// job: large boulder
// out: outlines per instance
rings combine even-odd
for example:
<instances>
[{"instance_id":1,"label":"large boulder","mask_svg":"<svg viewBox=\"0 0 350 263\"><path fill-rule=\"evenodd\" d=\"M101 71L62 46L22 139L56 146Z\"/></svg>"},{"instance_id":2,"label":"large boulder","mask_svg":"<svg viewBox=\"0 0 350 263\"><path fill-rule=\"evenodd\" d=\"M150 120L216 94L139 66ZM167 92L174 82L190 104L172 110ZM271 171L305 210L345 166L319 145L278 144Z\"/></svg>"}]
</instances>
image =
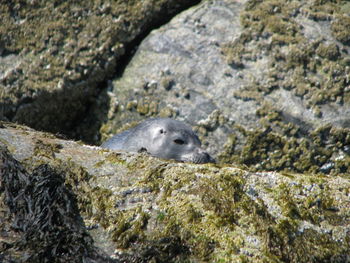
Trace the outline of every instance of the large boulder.
<instances>
[{"instance_id":1,"label":"large boulder","mask_svg":"<svg viewBox=\"0 0 350 263\"><path fill-rule=\"evenodd\" d=\"M165 25L153 31L140 43L150 30L169 20L173 14L199 2L186 0L136 1L1 1L0 9L0 119L12 122L0 122L0 262L316 262L350 262L350 217L349 210L350 168L350 142L349 117L350 99L349 22L350 5L345 1L284 1L280 0L204 1L178 15ZM155 159L145 154L114 152L68 140L66 136L96 144L115 133L151 116L168 116L183 120L194 126L209 152L217 156L218 164L200 165ZM14 123L25 123L34 129ZM51 131L57 135L36 130Z\"/></svg>"},{"instance_id":2,"label":"large boulder","mask_svg":"<svg viewBox=\"0 0 350 263\"><path fill-rule=\"evenodd\" d=\"M9 262L23 262L28 259L43 261L67 262L66 260L97 262L292 262L349 262L350 247L349 232L350 227L349 202L350 176L315 176L286 173L252 173L234 167L209 164L199 165L160 160L146 155L114 152L65 140L21 126L3 123L0 129L1 152L0 167L1 225L0 258Z\"/></svg>"},{"instance_id":3,"label":"large boulder","mask_svg":"<svg viewBox=\"0 0 350 263\"><path fill-rule=\"evenodd\" d=\"M25 2L17 1L0 1L0 120L7 120L26 124L36 129L62 133L78 137L73 131L75 127L84 122L88 110L94 102L108 78L115 74L116 70L123 65L124 55L129 52L139 40L150 30L169 20L173 15L185 8L198 2L189 0L131 1L114 1L110 0L98 1L46 1L42 0ZM88 120L89 134L98 131L100 124L104 119L104 113ZM105 101L106 107L109 101Z\"/></svg>"},{"instance_id":4,"label":"large boulder","mask_svg":"<svg viewBox=\"0 0 350 263\"><path fill-rule=\"evenodd\" d=\"M350 6L347 2L291 1L238 1L223 0L219 1L206 1L178 15L167 24L157 30L152 31L141 44L122 74L113 80L110 94L111 102L109 121L100 129L104 139L132 120L138 120L152 116L171 116L188 122L196 127L208 149L220 162L244 164L256 170L286 170L298 172L320 172L330 174L349 173L350 135L350 88L349 31L345 28L350 26L349 14Z\"/></svg>"}]
</instances>

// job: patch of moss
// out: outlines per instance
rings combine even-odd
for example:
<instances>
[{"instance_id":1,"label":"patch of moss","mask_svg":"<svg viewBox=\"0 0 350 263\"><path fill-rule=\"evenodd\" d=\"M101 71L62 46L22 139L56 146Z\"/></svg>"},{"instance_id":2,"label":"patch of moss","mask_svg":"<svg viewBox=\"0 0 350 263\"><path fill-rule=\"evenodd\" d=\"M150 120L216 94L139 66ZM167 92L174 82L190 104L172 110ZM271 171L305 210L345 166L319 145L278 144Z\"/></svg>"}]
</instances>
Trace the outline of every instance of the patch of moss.
<instances>
[{"instance_id":1,"label":"patch of moss","mask_svg":"<svg viewBox=\"0 0 350 263\"><path fill-rule=\"evenodd\" d=\"M240 217L236 209L241 201L242 191L240 188L242 185L242 177L235 177L231 175L218 175L218 181L208 178L203 178L199 181L191 176L189 178L179 170L174 177L168 175L164 177L161 185L167 189L159 205L160 210L163 214L161 222L164 227L164 234L167 235L176 233L187 247L191 248L195 257L206 261L215 259L220 261L220 257L228 257L233 250L237 252L237 248L242 242L242 237L234 236L234 223L237 223ZM220 228L228 228L225 235ZM215 252L215 247L220 243L220 248ZM198 182L195 184L190 184L193 179ZM221 255L217 257L212 254Z\"/></svg>"},{"instance_id":2,"label":"patch of moss","mask_svg":"<svg viewBox=\"0 0 350 263\"><path fill-rule=\"evenodd\" d=\"M272 189L275 194L274 198L283 209L284 220L276 222L272 216L268 213L266 207L258 200L253 201L242 189L246 183L238 169L236 174L226 173L222 171L203 178L190 176L190 180L178 171L172 177L167 174L163 174L162 182L160 182L161 188L167 189L158 204L162 215L159 220L163 235L175 235L181 239L183 244L190 249L195 258L200 261L223 262L275 262L285 261L296 262L306 262L316 255L320 260L328 257L332 249L336 248L336 254L344 254L347 249L343 246L339 248L339 243L332 240L326 235L321 234L311 229L297 235L301 220L316 220L305 214L310 207L305 207L303 202L298 202L296 193L302 189L302 184L294 185L282 185L277 189ZM241 231L246 224L250 226L252 238L256 235L259 242L263 242L264 252L262 258L257 259L242 256L241 251L247 237ZM324 217L332 203L332 199L327 198L327 192L322 196L318 196L322 204L315 213L319 216L319 220ZM323 241L315 248L311 245L317 237ZM306 247L302 246L305 242L310 245ZM314 198L318 200L316 194Z\"/></svg>"},{"instance_id":3,"label":"patch of moss","mask_svg":"<svg viewBox=\"0 0 350 263\"><path fill-rule=\"evenodd\" d=\"M226 43L222 48L222 52L226 59L228 64L233 67L236 68L243 68L244 66L243 62L242 61L242 55L244 50L246 53L246 48L244 47L244 43L241 43L244 41L239 41L240 39L239 40L231 42L232 43Z\"/></svg>"},{"instance_id":4,"label":"patch of moss","mask_svg":"<svg viewBox=\"0 0 350 263\"><path fill-rule=\"evenodd\" d=\"M242 148L237 147L237 141L230 139L226 142L225 149L219 156L220 161L226 163L233 163L243 165L253 171L291 171L301 173L322 173L336 175L350 173L349 157L350 130L345 128L338 128L327 125L310 132L306 133L297 125L290 122L285 122L283 114L267 105L258 109L257 114L260 118L263 129L247 130L242 127L236 126L236 136L240 136L243 145Z\"/></svg>"},{"instance_id":5,"label":"patch of moss","mask_svg":"<svg viewBox=\"0 0 350 263\"><path fill-rule=\"evenodd\" d=\"M282 184L273 190L277 201L282 210L282 214L289 219L300 220L304 220L317 225L326 220L330 222L334 221L335 224L341 224L342 219L336 217L339 215L336 212L334 199L331 196L331 192L325 185L321 178L314 176L311 180L311 184L307 181L297 184L290 185ZM303 195L306 193L308 194L307 198L303 197L303 199L298 200L298 193Z\"/></svg>"},{"instance_id":6,"label":"patch of moss","mask_svg":"<svg viewBox=\"0 0 350 263\"><path fill-rule=\"evenodd\" d=\"M64 133L76 138L95 143L99 139L93 138L100 126L95 124L106 118L107 112L98 113L96 119L89 116L93 114L89 110L107 77L115 73L117 62L138 38L184 8L197 3L198 1L151 0L146 3L138 1L119 1L107 0L86 2L79 0L73 2L59 1L43 1L27 2L19 0L15 0L11 2L0 2L0 42L2 54L17 56L21 63L15 66L15 70L10 70L2 82L9 92L1 92L1 98L6 104L4 115L9 120L24 123L39 130ZM151 102L147 112L154 110L155 104ZM140 112L146 112L146 107L140 106ZM71 131L77 126L77 130Z\"/></svg>"},{"instance_id":7,"label":"patch of moss","mask_svg":"<svg viewBox=\"0 0 350 263\"><path fill-rule=\"evenodd\" d=\"M234 155L237 141L237 136L234 134L230 134L228 137L227 142L225 143L223 151L219 154L218 158L219 158L221 162L226 163L228 163L233 160L231 160L231 156L233 156Z\"/></svg>"},{"instance_id":8,"label":"patch of moss","mask_svg":"<svg viewBox=\"0 0 350 263\"><path fill-rule=\"evenodd\" d=\"M350 44L350 34L348 28L349 30L350 24L350 18L348 15L344 14L345 15L338 15L335 20L332 24L331 26L332 32L336 39L343 43L343 44L348 45Z\"/></svg>"},{"instance_id":9,"label":"patch of moss","mask_svg":"<svg viewBox=\"0 0 350 263\"><path fill-rule=\"evenodd\" d=\"M136 111L142 115L151 116L158 112L158 103L155 101L154 100L140 99L137 104Z\"/></svg>"},{"instance_id":10,"label":"patch of moss","mask_svg":"<svg viewBox=\"0 0 350 263\"><path fill-rule=\"evenodd\" d=\"M289 118L265 101L265 96L278 89L285 89L302 99L315 116L321 118L323 114L321 105L332 103L342 104L348 103L350 97L347 88L349 84L350 69L347 55L337 43L329 43L323 39L309 40L304 36L304 32L298 17L307 15L307 19L320 20L329 20L334 34L339 33L338 41L345 43L348 30L345 30L348 17L344 11L345 1L315 1L309 2L268 0L268 1L250 0L246 5L245 11L241 13L240 20L244 30L241 36L223 46L223 53L228 59L228 63L239 65L238 70L249 60L255 60L256 55L252 55L252 50L259 50L261 56L268 55L271 59L268 64L268 69L261 78L254 77L232 95L243 100L255 100L263 106L256 112L263 129L247 131L242 128L233 127L239 140L238 145L236 140L229 139L219 157L222 162L232 162L236 164L247 165L253 170L269 170L335 174L339 173L348 173L350 167L346 163L349 159L349 152L344 135L349 133L349 129L335 129L344 136L341 138L328 133L324 134L327 125L313 132L304 132L303 124L297 125L289 122ZM324 139L324 143L319 142Z\"/></svg>"},{"instance_id":11,"label":"patch of moss","mask_svg":"<svg viewBox=\"0 0 350 263\"><path fill-rule=\"evenodd\" d=\"M335 19L332 23L333 31L338 33L338 40L347 42L346 31L348 16L342 10L343 1L325 2L314 1L311 5L298 1L290 1L286 2L273 0L268 1L249 1L246 6L245 11L241 13L241 24L245 29L244 33L233 42L227 43L223 46L223 52L227 58L228 63L239 69L244 67L245 62L251 59L255 60L256 55L252 55L252 50L259 50L270 56L273 60L269 63L268 78L274 81L267 81L258 80L246 85L234 94L238 98L247 99L262 100L260 93L267 94L280 87L293 91L295 95L302 96L311 107L315 108L315 116L323 116L321 111L316 105L332 102L344 103L348 101L349 97L344 91L349 83L348 75L350 70L347 66L347 54L340 50L337 44L324 44L322 39L310 41L304 37L303 27L299 23L295 17L306 12L320 13L324 12L331 16L329 19Z\"/></svg>"},{"instance_id":12,"label":"patch of moss","mask_svg":"<svg viewBox=\"0 0 350 263\"><path fill-rule=\"evenodd\" d=\"M99 177L92 176L83 168L72 162L57 162L55 166L64 176L65 185L76 194L78 207L84 218L88 218L90 223L105 229L113 241L116 249L120 249L120 257L131 262L157 261L178 262L208 261L213 262L307 262L314 257L321 261L332 255L339 257L346 252L347 246L331 239L328 234L323 234L303 224L309 222L313 225L321 224L325 219L335 226L340 225L347 220L343 212L336 210L337 200L332 197L331 191L326 185L323 177L301 177L296 175L282 176L279 179L290 178L292 183L282 183L277 187L268 188L269 195L282 211L282 218L273 216L260 197L261 192L254 194L254 181L247 183L248 174L242 170L222 167L219 169L209 165L179 164L146 157L140 154L127 162L125 180L113 188L99 185ZM347 140L349 135L329 127L314 133L320 144L331 134L339 140ZM109 154L105 162L121 163L117 155ZM281 119L277 113L269 116L276 120Z\"/></svg>"},{"instance_id":13,"label":"patch of moss","mask_svg":"<svg viewBox=\"0 0 350 263\"><path fill-rule=\"evenodd\" d=\"M340 262L345 255L348 248L343 247L339 247L341 242L332 240L329 235L320 233L311 227L307 222L309 222L315 225L321 224L324 220L328 220L336 225L343 225L343 219L339 218L336 210L332 209L334 202L329 189L325 189L321 178L314 178L304 181L299 184L282 184L277 188L272 190L275 195L275 199L279 204L286 219L279 222L272 227L269 227L267 244L272 250L283 262L287 261L292 262L308 262L313 259L324 260L330 257L334 257L339 258ZM289 244L293 246L292 250L286 247L280 247L281 242ZM321 239L317 246L312 246L317 238ZM305 199L305 193L309 196ZM297 194L301 194L299 199Z\"/></svg>"},{"instance_id":14,"label":"patch of moss","mask_svg":"<svg viewBox=\"0 0 350 263\"><path fill-rule=\"evenodd\" d=\"M318 47L316 51L317 55L330 60L335 60L339 58L340 54L339 47L334 43L329 45L321 43Z\"/></svg>"},{"instance_id":15,"label":"patch of moss","mask_svg":"<svg viewBox=\"0 0 350 263\"><path fill-rule=\"evenodd\" d=\"M324 21L331 20L332 16L333 15L343 11L341 7L342 7L344 1L340 0L333 1L323 0L316 0L311 3L306 5L303 9L302 11L306 13L309 18L314 20L317 21Z\"/></svg>"},{"instance_id":16,"label":"patch of moss","mask_svg":"<svg viewBox=\"0 0 350 263\"><path fill-rule=\"evenodd\" d=\"M63 148L62 145L61 145L57 143L48 143L41 140L37 140L35 144L34 151L34 155L36 156L40 156L49 158L53 159L55 157L55 153L59 153L62 148Z\"/></svg>"}]
</instances>

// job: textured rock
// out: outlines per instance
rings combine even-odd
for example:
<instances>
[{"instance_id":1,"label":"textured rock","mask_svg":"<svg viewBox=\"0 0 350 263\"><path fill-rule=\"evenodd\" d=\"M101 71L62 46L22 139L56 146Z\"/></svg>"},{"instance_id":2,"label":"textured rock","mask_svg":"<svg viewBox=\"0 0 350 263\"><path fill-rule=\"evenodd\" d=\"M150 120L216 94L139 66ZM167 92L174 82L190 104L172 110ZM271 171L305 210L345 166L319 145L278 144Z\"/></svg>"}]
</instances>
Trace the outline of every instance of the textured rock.
<instances>
[{"instance_id":1,"label":"textured rock","mask_svg":"<svg viewBox=\"0 0 350 263\"><path fill-rule=\"evenodd\" d=\"M155 115L175 117L196 126L211 153L223 162L241 163L259 170L286 170L331 173L350 172L349 166L343 163L349 163L350 124L350 73L348 36L339 36L339 30L348 20L349 5L344 2L318 4L307 1L223 1L205 1L173 18L168 24L152 32L142 43L122 75L113 81L114 113L101 131L104 136L112 134L127 122Z\"/></svg>"},{"instance_id":2,"label":"textured rock","mask_svg":"<svg viewBox=\"0 0 350 263\"><path fill-rule=\"evenodd\" d=\"M44 228L39 222L35 227L41 227L41 238L34 236L39 245L33 249L29 244L33 239L22 239L22 247L15 242L16 236L8 235L14 231L14 225L10 223L3 224L1 245L5 259L18 257L27 248L27 257L36 256L30 253L44 252L51 246L42 246L43 239L48 244L63 233L77 238L68 239L66 245L57 247L58 251L67 248L67 258L73 255L72 251L83 246L95 262L104 257L103 252L110 256L110 262L186 262L333 262L349 262L350 176L314 176L298 174L264 173L251 173L231 166L200 165L169 162L139 154L113 152L60 139L46 133L38 132L22 126L3 123L0 129L1 155L0 169L1 173L1 211L12 211L1 214L0 221L7 222L8 217L23 218L21 211L28 211L23 215L35 222L35 216L50 216L46 209L61 216L62 221ZM20 206L25 202L34 203L33 210L11 210L11 200ZM23 228L17 235L34 237ZM17 189L23 183L23 192L9 190L9 185ZM17 221L19 230L27 224L23 221ZM77 212L81 214L84 223L77 221ZM85 235L84 243L79 242L79 235ZM14 199L9 198L8 193L20 196ZM47 259L47 254L42 253L39 257ZM91 236L96 247L91 247Z\"/></svg>"},{"instance_id":3,"label":"textured rock","mask_svg":"<svg viewBox=\"0 0 350 263\"><path fill-rule=\"evenodd\" d=\"M230 85L238 87L239 83L225 81L225 77L231 79L235 72L226 62L222 52L221 44L227 42L240 33L239 13L244 6L236 1L206 1L200 5L185 12L173 19L170 23L158 30L154 31L143 41L138 50L121 77L114 81L114 93L118 101L126 110L116 114L116 119L120 122L134 114L135 109L143 115L158 114L165 114L185 119L191 124L197 124L200 120L204 121L212 113L225 107L225 116L238 116L243 121L248 113L250 118L257 122L252 103L244 103L238 100L236 104L232 104L232 97L230 93L235 88ZM220 126L218 122L213 128L218 138L222 135L228 136L228 130L224 127L231 125L233 118L224 121ZM217 140L209 146L215 149L214 144L223 145ZM113 123L113 127L118 127L120 123ZM220 137L221 142L226 140ZM136 100L135 106L131 104ZM242 125L249 124L245 121Z\"/></svg>"},{"instance_id":4,"label":"textured rock","mask_svg":"<svg viewBox=\"0 0 350 263\"><path fill-rule=\"evenodd\" d=\"M191 1L121 1L69 2L63 1L1 2L0 7L0 117L4 119L26 123L38 129L63 133L97 143L101 123L108 120L100 131L104 138L149 116L172 116L194 125L208 149L225 165L199 165L159 160L146 155L113 152L71 141L11 123L0 123L0 262L51 261L59 254L57 261L130 262L350 262L350 204L349 55L349 21L350 5L345 1L232 1L217 1L205 1L179 15L166 25L152 32L142 43L132 59L123 55L154 26L161 13L163 18L195 2ZM113 81L108 79L116 67L119 75ZM120 68L129 58L130 62L122 73ZM108 87L100 91L100 82L106 82Z\"/></svg>"},{"instance_id":5,"label":"textured rock","mask_svg":"<svg viewBox=\"0 0 350 263\"><path fill-rule=\"evenodd\" d=\"M104 81L116 71L122 57L129 48L130 44L155 26L165 22L175 13L197 2L188 0L180 1L165 0L157 1L150 0L144 1L76 1L72 2L62 1L43 1L25 2L16 0L11 2L3 0L0 4L0 71L0 119L24 123L37 129L74 135L72 129L83 121L87 110L95 100ZM103 114L100 114L89 127L98 129L98 124L103 121Z\"/></svg>"}]
</instances>

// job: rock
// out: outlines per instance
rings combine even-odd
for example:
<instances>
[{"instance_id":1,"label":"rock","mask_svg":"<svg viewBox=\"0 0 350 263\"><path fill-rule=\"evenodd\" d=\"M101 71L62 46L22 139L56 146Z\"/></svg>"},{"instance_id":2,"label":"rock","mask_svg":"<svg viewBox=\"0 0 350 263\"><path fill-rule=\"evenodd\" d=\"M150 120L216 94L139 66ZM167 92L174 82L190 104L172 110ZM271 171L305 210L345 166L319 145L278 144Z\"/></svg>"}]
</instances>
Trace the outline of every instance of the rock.
<instances>
[{"instance_id":1,"label":"rock","mask_svg":"<svg viewBox=\"0 0 350 263\"><path fill-rule=\"evenodd\" d=\"M349 95L349 4L344 1L283 1L277 0L255 1L205 1L177 16L164 26L152 32L140 45L134 57L129 57L147 32L181 9L198 2L166 0L155 3L148 1L130 1L79 3L40 1L0 4L0 118L13 122L0 122L0 262L43 261L140 262L350 262L349 215L350 164ZM146 155L110 151L65 139L66 135L97 144L101 135L103 139L150 116L172 117L185 121L194 127L211 154L216 154L220 163L201 165L161 160ZM14 121L59 134L41 132L14 123Z\"/></svg>"},{"instance_id":2,"label":"rock","mask_svg":"<svg viewBox=\"0 0 350 263\"><path fill-rule=\"evenodd\" d=\"M287 170L297 172L324 172L328 174L348 173L350 159L344 148L350 143L350 95L350 67L348 56L350 49L345 36L339 36L339 28L347 22L347 14L342 3L328 3L323 6L307 1L227 1L206 1L178 15L167 24L152 32L142 42L124 72L113 81L113 93L118 102L118 110L100 130L104 139L131 120L140 120L150 116L170 116L186 121L197 128L210 153L218 156L218 160L224 163L238 163L246 165L255 170ZM323 7L333 11L332 15L325 15ZM324 170L324 164L332 168ZM311 154L308 149L313 149Z\"/></svg>"},{"instance_id":3,"label":"rock","mask_svg":"<svg viewBox=\"0 0 350 263\"><path fill-rule=\"evenodd\" d=\"M74 133L74 128L83 122L89 108L95 101L101 89L102 84L120 67L123 56L132 46L137 39L141 37L154 27L166 21L173 15L183 9L198 2L186 0L177 1L171 0L162 0L155 3L149 0L140 2L121 1L117 2L108 0L97 2L87 2L79 0L73 3L62 1L55 2L39 1L28 3L1 2L0 7L1 13L0 28L0 120L6 120L15 122L24 123L36 129L63 133L82 138L81 131ZM98 130L105 117L103 112L95 118L88 119L90 129Z\"/></svg>"},{"instance_id":4,"label":"rock","mask_svg":"<svg viewBox=\"0 0 350 263\"><path fill-rule=\"evenodd\" d=\"M73 257L75 249L84 247L92 262L99 262L104 257L107 262L182 262L186 261L257 262L281 261L298 262L324 261L349 262L349 200L350 176L314 176L298 174L287 174L271 172L253 173L230 166L201 165L171 162L150 157L144 154L133 154L110 151L60 139L50 134L37 131L21 126L2 122L0 129L1 159L0 165L1 177L0 187L2 223L1 255L2 259L22 258L24 248L29 259L39 250L44 253L48 247L38 245L36 251L29 243L34 239L51 241L65 232L68 240L57 251L67 247L64 257L78 259L80 252ZM41 230L41 236L30 236L31 227L24 229L28 222L20 219L25 217L37 223ZM36 218L52 218L47 209L58 215L59 221L36 221ZM77 237L84 235L83 243L74 241L81 239L68 239L70 234ZM16 240L23 240L23 246L19 247ZM13 236L14 229L22 229ZM39 259L50 259L41 254ZM16 224L10 222L18 217ZM22 207L33 207L27 211Z\"/></svg>"}]
</instances>

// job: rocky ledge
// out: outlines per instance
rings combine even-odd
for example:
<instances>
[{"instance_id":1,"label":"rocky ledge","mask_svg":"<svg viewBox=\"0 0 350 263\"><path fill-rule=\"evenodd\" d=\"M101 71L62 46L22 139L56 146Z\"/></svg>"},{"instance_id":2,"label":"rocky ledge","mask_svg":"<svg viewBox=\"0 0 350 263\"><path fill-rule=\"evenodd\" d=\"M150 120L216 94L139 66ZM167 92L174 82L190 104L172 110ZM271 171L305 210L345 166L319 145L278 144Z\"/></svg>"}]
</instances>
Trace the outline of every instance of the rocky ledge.
<instances>
[{"instance_id":1,"label":"rocky ledge","mask_svg":"<svg viewBox=\"0 0 350 263\"><path fill-rule=\"evenodd\" d=\"M3 262L45 261L66 262L70 260L96 262L349 262L350 196L350 176L332 176L267 172L254 173L233 167L210 164L200 165L167 161L150 157L143 153L137 154L110 151L58 138L52 135L9 123L2 123L0 131L1 145L1 229L0 256Z\"/></svg>"}]
</instances>

